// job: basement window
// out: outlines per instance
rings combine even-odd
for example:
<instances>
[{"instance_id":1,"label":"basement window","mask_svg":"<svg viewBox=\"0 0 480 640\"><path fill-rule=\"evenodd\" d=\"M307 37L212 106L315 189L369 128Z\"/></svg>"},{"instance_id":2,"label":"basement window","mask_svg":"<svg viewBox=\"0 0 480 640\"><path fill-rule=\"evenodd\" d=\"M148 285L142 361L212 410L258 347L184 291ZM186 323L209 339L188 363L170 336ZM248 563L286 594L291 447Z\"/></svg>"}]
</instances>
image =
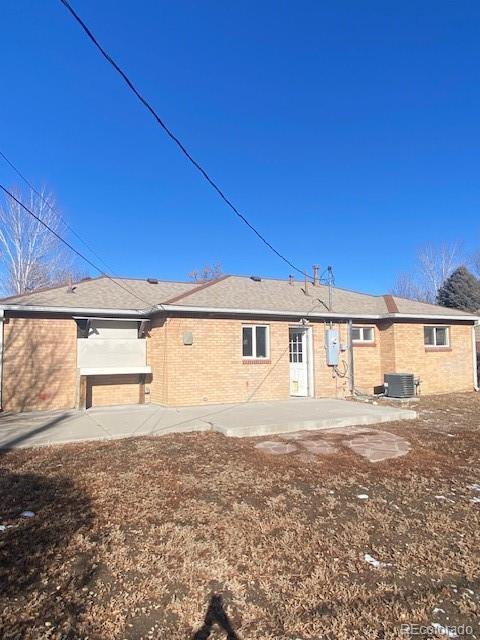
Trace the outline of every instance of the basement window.
<instances>
[{"instance_id":1,"label":"basement window","mask_svg":"<svg viewBox=\"0 0 480 640\"><path fill-rule=\"evenodd\" d=\"M431 326L424 326L424 345L427 347L449 347L449 327L441 326L437 327Z\"/></svg>"},{"instance_id":2,"label":"basement window","mask_svg":"<svg viewBox=\"0 0 480 640\"><path fill-rule=\"evenodd\" d=\"M242 325L242 354L244 359L268 359L269 345L268 325Z\"/></svg>"},{"instance_id":3,"label":"basement window","mask_svg":"<svg viewBox=\"0 0 480 640\"><path fill-rule=\"evenodd\" d=\"M374 327L369 326L353 326L352 329L352 341L355 342L369 343L373 343L375 339Z\"/></svg>"}]
</instances>

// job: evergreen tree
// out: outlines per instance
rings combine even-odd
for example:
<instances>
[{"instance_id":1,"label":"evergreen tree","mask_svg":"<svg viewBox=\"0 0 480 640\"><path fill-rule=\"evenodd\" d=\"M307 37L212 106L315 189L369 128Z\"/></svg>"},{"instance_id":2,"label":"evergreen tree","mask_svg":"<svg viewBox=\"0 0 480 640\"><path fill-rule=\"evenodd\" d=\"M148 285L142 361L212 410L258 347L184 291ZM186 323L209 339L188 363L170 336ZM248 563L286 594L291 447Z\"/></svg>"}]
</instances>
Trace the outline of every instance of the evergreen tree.
<instances>
[{"instance_id":1,"label":"evergreen tree","mask_svg":"<svg viewBox=\"0 0 480 640\"><path fill-rule=\"evenodd\" d=\"M464 266L460 266L448 277L438 291L437 296L437 303L443 306L471 312L477 312L480 308L480 281Z\"/></svg>"}]
</instances>

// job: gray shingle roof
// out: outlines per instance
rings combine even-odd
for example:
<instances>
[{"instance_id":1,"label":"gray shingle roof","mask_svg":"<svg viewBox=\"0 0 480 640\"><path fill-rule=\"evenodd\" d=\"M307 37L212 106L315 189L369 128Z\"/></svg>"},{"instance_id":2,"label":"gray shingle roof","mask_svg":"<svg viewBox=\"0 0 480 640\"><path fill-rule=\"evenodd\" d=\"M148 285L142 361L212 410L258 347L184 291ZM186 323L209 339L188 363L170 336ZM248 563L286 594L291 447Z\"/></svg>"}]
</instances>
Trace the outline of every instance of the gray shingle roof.
<instances>
[{"instance_id":1,"label":"gray shingle roof","mask_svg":"<svg viewBox=\"0 0 480 640\"><path fill-rule=\"evenodd\" d=\"M314 312L319 313L328 311L328 287L322 285L314 287L311 283L307 286L308 295L305 295L303 282L295 282L291 284L284 280L263 279L259 282L255 281L248 277L236 276L231 276L211 286L195 291L174 303L178 305L223 308L261 309L277 311L290 311L300 313ZM377 314L386 312L385 304L382 297L372 296L340 289L333 289L333 310L338 313L355 313Z\"/></svg>"},{"instance_id":2,"label":"gray shingle roof","mask_svg":"<svg viewBox=\"0 0 480 640\"><path fill-rule=\"evenodd\" d=\"M260 309L264 310L287 311L298 313L319 313L328 311L329 295L328 287L324 285L314 286L310 283L307 288L308 295L305 295L305 286L303 282L295 282L291 284L285 280L263 278L258 282L249 277L239 276L230 276L213 285L197 290L193 290L174 303L178 305L217 308ZM391 313L384 295L375 296L338 288L332 288L332 311L339 314L376 315ZM418 302L391 296L398 310L397 313L426 315L470 316L459 310Z\"/></svg>"},{"instance_id":3,"label":"gray shingle roof","mask_svg":"<svg viewBox=\"0 0 480 640\"><path fill-rule=\"evenodd\" d=\"M392 296L397 306L399 313L410 314L440 315L438 314L465 316L474 315L459 310L445 307L438 305L430 304L402 298L396 296Z\"/></svg>"},{"instance_id":4,"label":"gray shingle roof","mask_svg":"<svg viewBox=\"0 0 480 640\"><path fill-rule=\"evenodd\" d=\"M145 309L153 306L164 300L188 291L196 286L191 283L160 281L156 284L151 284L145 280L121 278L113 278L122 286L119 286L106 277L101 277L82 281L75 284L75 291L69 294L67 284L59 287L41 290L24 295L7 298L0 300L0 304L15 304L27 306L43 306L77 308L92 308L117 310L134 309Z\"/></svg>"},{"instance_id":5,"label":"gray shingle roof","mask_svg":"<svg viewBox=\"0 0 480 640\"><path fill-rule=\"evenodd\" d=\"M68 286L63 286L0 300L0 305L38 306L93 309L132 310L145 310L161 303L184 307L203 307L213 309L235 309L291 312L295 314L321 313L328 311L328 286L308 284L308 295L305 294L303 281L291 284L286 280L263 278L259 281L243 276L227 276L216 281L202 285L180 282L160 281L156 284L151 284L145 280L116 278L121 287L105 277L82 281L76 284L75 293L68 293ZM415 314L422 316L455 316L468 318L473 316L460 311L404 299L394 296L375 296L333 287L332 312L339 314L352 315Z\"/></svg>"}]
</instances>

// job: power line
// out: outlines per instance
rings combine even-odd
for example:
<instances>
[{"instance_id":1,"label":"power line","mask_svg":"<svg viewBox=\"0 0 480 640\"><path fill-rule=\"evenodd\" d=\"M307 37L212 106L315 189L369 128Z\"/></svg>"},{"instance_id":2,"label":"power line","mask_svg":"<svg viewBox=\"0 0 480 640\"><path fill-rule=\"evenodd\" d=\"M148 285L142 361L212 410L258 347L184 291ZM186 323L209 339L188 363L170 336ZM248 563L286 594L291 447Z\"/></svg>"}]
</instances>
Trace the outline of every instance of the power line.
<instances>
[{"instance_id":1,"label":"power line","mask_svg":"<svg viewBox=\"0 0 480 640\"><path fill-rule=\"evenodd\" d=\"M51 211L58 215L65 228L71 232L103 265L110 271L114 270L92 249L86 241L82 239L80 235L65 221L56 208L52 206L44 196L34 186L6 155L0 150L0 155L13 170L27 185L42 201Z\"/></svg>"},{"instance_id":2,"label":"power line","mask_svg":"<svg viewBox=\"0 0 480 640\"><path fill-rule=\"evenodd\" d=\"M44 196L34 186L4 153L0 149L0 155L15 172L44 203L51 211L58 215L61 221L68 230L103 264L109 271L113 271L110 267L68 223L64 219L56 208L52 206ZM105 277L106 277L136 298L151 307L151 302L144 299L139 296L131 289L125 285L121 284L107 273L89 261L88 259L78 252L61 238L60 239L84 260L85 260ZM47 225L40 219L41 224ZM54 233L56 232L52 229L48 229ZM25 208L23 204L19 202L19 204Z\"/></svg>"},{"instance_id":3,"label":"power line","mask_svg":"<svg viewBox=\"0 0 480 640\"><path fill-rule=\"evenodd\" d=\"M117 72L144 107L145 107L170 138L179 148L189 161L202 175L210 185L227 205L255 234L268 248L293 269L305 276L310 278L311 276L294 264L274 247L248 220L237 208L216 183L208 174L206 170L196 161L181 141L164 122L153 107L142 95L127 75L111 56L103 47L86 24L75 11L67 0L60 0L101 54L107 61Z\"/></svg>"},{"instance_id":4,"label":"power line","mask_svg":"<svg viewBox=\"0 0 480 640\"><path fill-rule=\"evenodd\" d=\"M46 223L28 207L17 198L4 186L0 182L0 189L26 211L30 215L34 218L41 224L61 242L77 255L81 258L102 275L106 277L118 286L125 290L126 292L135 297L150 308L152 306L151 302L147 301L109 275L75 248L66 240Z\"/></svg>"}]
</instances>

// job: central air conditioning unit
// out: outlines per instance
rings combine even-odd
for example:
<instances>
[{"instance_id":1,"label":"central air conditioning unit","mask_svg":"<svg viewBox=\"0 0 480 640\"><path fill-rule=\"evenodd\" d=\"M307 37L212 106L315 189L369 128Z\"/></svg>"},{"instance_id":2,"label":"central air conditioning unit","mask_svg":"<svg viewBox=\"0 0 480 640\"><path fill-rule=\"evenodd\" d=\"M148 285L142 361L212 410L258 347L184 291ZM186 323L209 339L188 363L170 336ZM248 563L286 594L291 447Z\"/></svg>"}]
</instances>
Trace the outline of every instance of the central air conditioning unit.
<instances>
[{"instance_id":1,"label":"central air conditioning unit","mask_svg":"<svg viewBox=\"0 0 480 640\"><path fill-rule=\"evenodd\" d=\"M395 398L410 398L415 396L415 379L414 374L408 373L391 373L387 374L384 374L384 380L385 396Z\"/></svg>"}]
</instances>

